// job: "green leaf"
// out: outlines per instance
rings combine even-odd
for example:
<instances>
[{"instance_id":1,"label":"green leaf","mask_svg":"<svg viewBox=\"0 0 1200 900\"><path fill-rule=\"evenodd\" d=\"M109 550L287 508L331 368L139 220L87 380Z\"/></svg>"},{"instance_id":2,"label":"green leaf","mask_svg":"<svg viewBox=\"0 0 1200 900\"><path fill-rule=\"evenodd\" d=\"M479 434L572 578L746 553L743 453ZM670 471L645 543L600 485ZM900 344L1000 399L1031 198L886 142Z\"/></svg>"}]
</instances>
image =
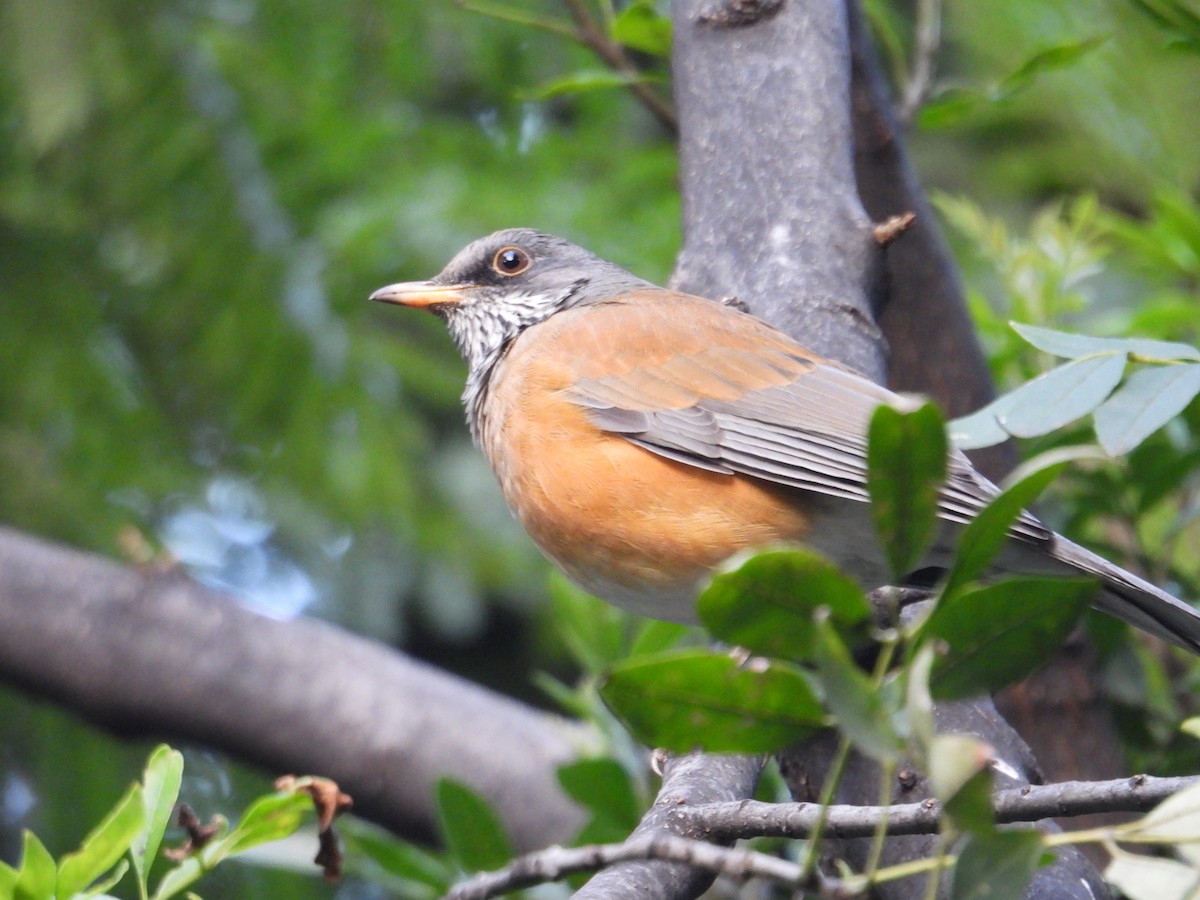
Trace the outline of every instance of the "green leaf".
<instances>
[{"instance_id":1,"label":"green leaf","mask_svg":"<svg viewBox=\"0 0 1200 900\"><path fill-rule=\"evenodd\" d=\"M1185 409L1200 391L1200 364L1162 366L1142 369L1130 376L1122 387L1097 408L1094 414L1094 422L1097 438L1108 453L1114 456L1127 453Z\"/></svg>"},{"instance_id":2,"label":"green leaf","mask_svg":"<svg viewBox=\"0 0 1200 900\"><path fill-rule=\"evenodd\" d=\"M1044 663L1066 638L1098 588L1092 579L1033 576L1008 579L979 589L959 592L943 599L923 627L920 637L943 641L949 649L934 662L930 687L935 699L947 700L992 692L1022 678Z\"/></svg>"},{"instance_id":3,"label":"green leaf","mask_svg":"<svg viewBox=\"0 0 1200 900\"><path fill-rule=\"evenodd\" d=\"M1043 856L1041 835L1031 830L1007 830L970 835L960 851L954 871L950 897L954 900L1024 900L1027 888L1035 873Z\"/></svg>"},{"instance_id":4,"label":"green leaf","mask_svg":"<svg viewBox=\"0 0 1200 900\"><path fill-rule=\"evenodd\" d=\"M944 595L949 595L982 576L1009 539L1009 530L1018 517L1057 477L1069 461L1091 453L1077 448L1067 448L1040 455L1022 466L1010 476L1011 483L963 529L957 541L954 559L942 590Z\"/></svg>"},{"instance_id":5,"label":"green leaf","mask_svg":"<svg viewBox=\"0 0 1200 900\"><path fill-rule=\"evenodd\" d=\"M939 91L918 111L917 122L920 130L945 128L958 123L989 102L989 96L981 91L966 87L950 87Z\"/></svg>"},{"instance_id":6,"label":"green leaf","mask_svg":"<svg viewBox=\"0 0 1200 900\"><path fill-rule=\"evenodd\" d=\"M1200 361L1200 349L1183 343L1136 338L1109 338L1075 334L1022 323L1010 322L1011 327L1033 346L1055 356L1076 359L1103 354L1124 353L1155 361L1192 360Z\"/></svg>"},{"instance_id":7,"label":"green leaf","mask_svg":"<svg viewBox=\"0 0 1200 900\"><path fill-rule=\"evenodd\" d=\"M129 860L121 860L106 876L93 883L81 896L90 897L105 897L115 885L119 883L130 868Z\"/></svg>"},{"instance_id":8,"label":"green leaf","mask_svg":"<svg viewBox=\"0 0 1200 900\"><path fill-rule=\"evenodd\" d=\"M562 95L576 94L605 89L622 88L635 83L648 83L660 81L657 77L639 73L619 72L606 70L582 70L547 82L539 86L528 98L541 101Z\"/></svg>"},{"instance_id":9,"label":"green leaf","mask_svg":"<svg viewBox=\"0 0 1200 900\"><path fill-rule=\"evenodd\" d=\"M948 802L981 772L986 773L994 750L987 744L978 738L969 735L954 733L937 734L930 743L928 756L929 784L934 796L944 803Z\"/></svg>"},{"instance_id":10,"label":"green leaf","mask_svg":"<svg viewBox=\"0 0 1200 900\"><path fill-rule=\"evenodd\" d=\"M1138 821L1122 828L1121 839L1149 843L1157 843L1177 845L1177 850L1195 865L1200 865L1200 784L1180 791L1165 800Z\"/></svg>"},{"instance_id":11,"label":"green leaf","mask_svg":"<svg viewBox=\"0 0 1200 900\"><path fill-rule=\"evenodd\" d=\"M26 829L23 833L23 845L21 863L18 869L12 894L13 900L50 900L55 897L57 875L57 871L54 859L36 836Z\"/></svg>"},{"instance_id":12,"label":"green leaf","mask_svg":"<svg viewBox=\"0 0 1200 900\"><path fill-rule=\"evenodd\" d=\"M589 759L562 766L557 771L558 780L568 795L589 810L591 817L580 836L580 843L608 842L624 840L638 824L641 812L639 803L628 773L612 759Z\"/></svg>"},{"instance_id":13,"label":"green leaf","mask_svg":"<svg viewBox=\"0 0 1200 900\"><path fill-rule=\"evenodd\" d=\"M1200 887L1200 874L1193 865L1185 865L1174 860L1156 858L1119 852L1105 870L1104 879L1120 889L1122 896L1132 900L1163 900L1167 898L1193 898Z\"/></svg>"},{"instance_id":14,"label":"green leaf","mask_svg":"<svg viewBox=\"0 0 1200 900\"><path fill-rule=\"evenodd\" d=\"M677 646L690 635L697 632L690 626L658 620L648 620L638 628L630 647L628 655L640 655L661 652Z\"/></svg>"},{"instance_id":15,"label":"green leaf","mask_svg":"<svg viewBox=\"0 0 1200 900\"><path fill-rule=\"evenodd\" d=\"M664 58L670 55L672 35L671 19L658 14L653 4L647 0L638 0L621 11L613 21L610 34L613 40L622 45L641 52Z\"/></svg>"},{"instance_id":16,"label":"green leaf","mask_svg":"<svg viewBox=\"0 0 1200 900\"><path fill-rule=\"evenodd\" d=\"M221 857L236 855L259 845L288 837L294 833L303 821L304 816L312 810L312 800L306 793L297 792L271 794L260 797L249 806L229 834L217 842Z\"/></svg>"},{"instance_id":17,"label":"green leaf","mask_svg":"<svg viewBox=\"0 0 1200 900\"><path fill-rule=\"evenodd\" d=\"M694 648L617 663L600 687L602 699L644 744L681 752L702 748L712 752L766 753L790 745L826 722L822 710L805 674L791 665L756 658L742 664L728 655Z\"/></svg>"},{"instance_id":18,"label":"green leaf","mask_svg":"<svg viewBox=\"0 0 1200 900\"><path fill-rule=\"evenodd\" d=\"M860 585L819 554L802 548L768 550L751 556L739 555L729 562L727 570L715 576L697 599L697 611L702 622L713 637L767 656L799 660L806 660L812 652L814 611L820 607L828 608L831 622L848 632L865 623L870 613L870 607Z\"/></svg>"},{"instance_id":19,"label":"green leaf","mask_svg":"<svg viewBox=\"0 0 1200 900\"><path fill-rule=\"evenodd\" d=\"M558 632L573 656L587 672L596 673L625 655L624 638L628 615L617 608L583 591L556 570L549 578L550 596Z\"/></svg>"},{"instance_id":20,"label":"green leaf","mask_svg":"<svg viewBox=\"0 0 1200 900\"><path fill-rule=\"evenodd\" d=\"M881 404L870 420L868 446L868 484L875 527L890 564L895 584L915 569L936 535L938 527L937 514L939 492L946 476L947 441L944 421L938 408L933 403L925 403L909 412Z\"/></svg>"},{"instance_id":21,"label":"green leaf","mask_svg":"<svg viewBox=\"0 0 1200 900\"><path fill-rule=\"evenodd\" d=\"M841 729L861 752L879 761L896 760L902 747L902 742L893 725L891 713L879 689L853 661L845 645L830 624L822 616L816 624L815 661L820 685L826 705L836 718Z\"/></svg>"},{"instance_id":22,"label":"green leaf","mask_svg":"<svg viewBox=\"0 0 1200 900\"><path fill-rule=\"evenodd\" d=\"M1003 97L1010 96L1028 85L1035 77L1046 72L1062 69L1070 66L1109 40L1107 35L1097 35L1082 40L1064 43L1040 51L1028 59L1015 71L1006 77L999 85L998 92Z\"/></svg>"},{"instance_id":23,"label":"green leaf","mask_svg":"<svg viewBox=\"0 0 1200 900\"><path fill-rule=\"evenodd\" d=\"M134 783L105 817L85 838L77 850L63 857L59 866L57 889L58 898L65 900L80 892L110 870L129 849L145 823L142 787Z\"/></svg>"},{"instance_id":24,"label":"green leaf","mask_svg":"<svg viewBox=\"0 0 1200 900\"><path fill-rule=\"evenodd\" d=\"M476 792L462 783L450 778L441 778L436 785L436 794L440 827L448 848L463 870L469 873L498 869L507 864L516 853L500 821L490 805Z\"/></svg>"},{"instance_id":25,"label":"green leaf","mask_svg":"<svg viewBox=\"0 0 1200 900\"><path fill-rule=\"evenodd\" d=\"M342 829L342 835L349 857L359 854L377 864L384 872L407 883L403 896L442 896L459 876L457 870L437 856L421 848L399 840L377 829L356 821L352 827ZM420 892L418 886L429 891Z\"/></svg>"},{"instance_id":26,"label":"green leaf","mask_svg":"<svg viewBox=\"0 0 1200 900\"><path fill-rule=\"evenodd\" d=\"M1121 380L1128 358L1125 353L1111 353L1077 359L1044 373L1011 393L1011 405L998 419L999 424L1007 433L1019 437L1034 437L1054 431L1092 411L1105 400Z\"/></svg>"},{"instance_id":27,"label":"green leaf","mask_svg":"<svg viewBox=\"0 0 1200 900\"><path fill-rule=\"evenodd\" d=\"M11 897L14 891L18 876L17 870L0 860L0 897Z\"/></svg>"},{"instance_id":28,"label":"green leaf","mask_svg":"<svg viewBox=\"0 0 1200 900\"><path fill-rule=\"evenodd\" d=\"M147 887L148 872L157 857L164 833L170 822L171 816L180 788L183 769L183 759L182 754L166 745L160 745L151 752L143 777L142 799L145 817L143 827L132 843L130 851L136 875L143 888Z\"/></svg>"}]
</instances>

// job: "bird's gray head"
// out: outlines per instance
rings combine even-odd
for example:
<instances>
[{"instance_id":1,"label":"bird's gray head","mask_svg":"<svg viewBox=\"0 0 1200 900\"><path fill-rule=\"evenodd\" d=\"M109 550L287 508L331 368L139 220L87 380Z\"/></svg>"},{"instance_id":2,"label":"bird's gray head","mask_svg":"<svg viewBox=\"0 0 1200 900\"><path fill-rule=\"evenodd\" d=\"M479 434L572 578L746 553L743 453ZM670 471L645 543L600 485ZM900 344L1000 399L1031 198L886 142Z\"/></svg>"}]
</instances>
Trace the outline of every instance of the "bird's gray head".
<instances>
[{"instance_id":1,"label":"bird's gray head","mask_svg":"<svg viewBox=\"0 0 1200 900\"><path fill-rule=\"evenodd\" d=\"M491 370L512 341L525 329L566 308L604 300L622 291L652 287L649 283L563 239L523 227L499 231L473 242L458 253L437 276L428 281L393 284L374 292L370 299L426 309L444 319L454 340L469 365L469 376L463 397L472 431L477 436L479 408Z\"/></svg>"}]
</instances>

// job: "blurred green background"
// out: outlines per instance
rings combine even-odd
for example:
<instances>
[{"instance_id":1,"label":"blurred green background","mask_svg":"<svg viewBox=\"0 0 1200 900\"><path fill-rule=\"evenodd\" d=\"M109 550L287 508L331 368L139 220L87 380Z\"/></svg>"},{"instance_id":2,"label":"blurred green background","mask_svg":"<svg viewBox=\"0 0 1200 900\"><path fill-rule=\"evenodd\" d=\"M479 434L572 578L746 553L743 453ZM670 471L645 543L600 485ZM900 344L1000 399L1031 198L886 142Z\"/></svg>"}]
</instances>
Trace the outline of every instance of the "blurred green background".
<instances>
[{"instance_id":1,"label":"blurred green background","mask_svg":"<svg viewBox=\"0 0 1200 900\"><path fill-rule=\"evenodd\" d=\"M438 321L366 303L370 291L392 281L431 276L466 241L500 227L525 224L565 235L655 281L667 278L680 237L673 138L626 92L598 89L546 96L546 84L602 66L585 49L546 31L423 0L177 0L0 0L0 522L115 557L130 527L170 552L208 583L231 589L269 615L326 617L518 695L545 703L529 684L530 671L567 665L543 615L547 567L507 514L482 459L470 445L457 401L465 369ZM970 201L947 211L979 307L1003 310L987 332L1002 378L1025 377L995 325L1012 309L1097 332L1155 318L1157 334L1195 341L1200 260L1199 30L1162 0L991 0L947 6L937 94L911 137L926 186ZM72 847L138 771L149 745L118 742L8 687L0 687L0 858L13 861L20 827L33 827L56 854ZM185 793L203 816L264 783L200 749L190 750ZM868 4L889 69L899 73L912 36L910 4ZM1084 193L1100 198L1086 222L1036 210ZM368 895L352 882L337 890L308 879L288 883L288 896ZM246 871L245 896L277 891L274 872ZM559 2L512 0L524 12L566 20ZM1120 237L1119 221L1141 230Z\"/></svg>"}]
</instances>

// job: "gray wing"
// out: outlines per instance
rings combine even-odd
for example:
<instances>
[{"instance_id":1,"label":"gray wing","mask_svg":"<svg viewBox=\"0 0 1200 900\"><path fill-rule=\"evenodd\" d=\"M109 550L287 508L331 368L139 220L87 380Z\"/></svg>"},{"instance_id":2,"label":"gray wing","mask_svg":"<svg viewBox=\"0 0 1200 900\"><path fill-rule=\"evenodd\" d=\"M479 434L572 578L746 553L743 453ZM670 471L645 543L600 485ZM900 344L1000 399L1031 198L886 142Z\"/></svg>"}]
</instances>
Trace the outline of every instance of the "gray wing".
<instances>
[{"instance_id":1,"label":"gray wing","mask_svg":"<svg viewBox=\"0 0 1200 900\"><path fill-rule=\"evenodd\" d=\"M789 367L771 386L753 388L722 400L687 392L686 368L674 364L642 369L629 375L579 380L570 392L573 400L586 408L592 424L664 457L715 472L747 475L793 488L864 502L869 499L867 489L866 435L870 416L879 404L895 401L897 395L850 371L830 365L813 365L804 359L806 365ZM975 470L961 453L953 451L948 464L948 477L940 495L939 515L948 521L965 525L1000 491ZM1013 526L1014 535L1037 545L1049 541L1051 533L1027 512ZM647 385L661 386L661 396L685 397L694 403L654 408L647 400ZM712 368L691 373L703 382L714 377ZM688 369L704 365L704 354L688 359ZM756 372L758 384L768 379Z\"/></svg>"}]
</instances>

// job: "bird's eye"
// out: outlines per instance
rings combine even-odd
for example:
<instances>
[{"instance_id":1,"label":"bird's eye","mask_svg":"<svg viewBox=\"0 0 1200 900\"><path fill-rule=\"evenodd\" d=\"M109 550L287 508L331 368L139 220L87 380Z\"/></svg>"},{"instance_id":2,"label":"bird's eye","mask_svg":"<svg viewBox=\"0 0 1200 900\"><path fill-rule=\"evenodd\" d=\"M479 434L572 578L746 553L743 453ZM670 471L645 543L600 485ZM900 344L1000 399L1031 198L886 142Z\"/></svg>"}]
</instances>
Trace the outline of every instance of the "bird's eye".
<instances>
[{"instance_id":1,"label":"bird's eye","mask_svg":"<svg viewBox=\"0 0 1200 900\"><path fill-rule=\"evenodd\" d=\"M524 251L515 247L505 247L497 252L492 262L492 267L497 273L507 276L516 276L527 270L531 263L529 255Z\"/></svg>"}]
</instances>

